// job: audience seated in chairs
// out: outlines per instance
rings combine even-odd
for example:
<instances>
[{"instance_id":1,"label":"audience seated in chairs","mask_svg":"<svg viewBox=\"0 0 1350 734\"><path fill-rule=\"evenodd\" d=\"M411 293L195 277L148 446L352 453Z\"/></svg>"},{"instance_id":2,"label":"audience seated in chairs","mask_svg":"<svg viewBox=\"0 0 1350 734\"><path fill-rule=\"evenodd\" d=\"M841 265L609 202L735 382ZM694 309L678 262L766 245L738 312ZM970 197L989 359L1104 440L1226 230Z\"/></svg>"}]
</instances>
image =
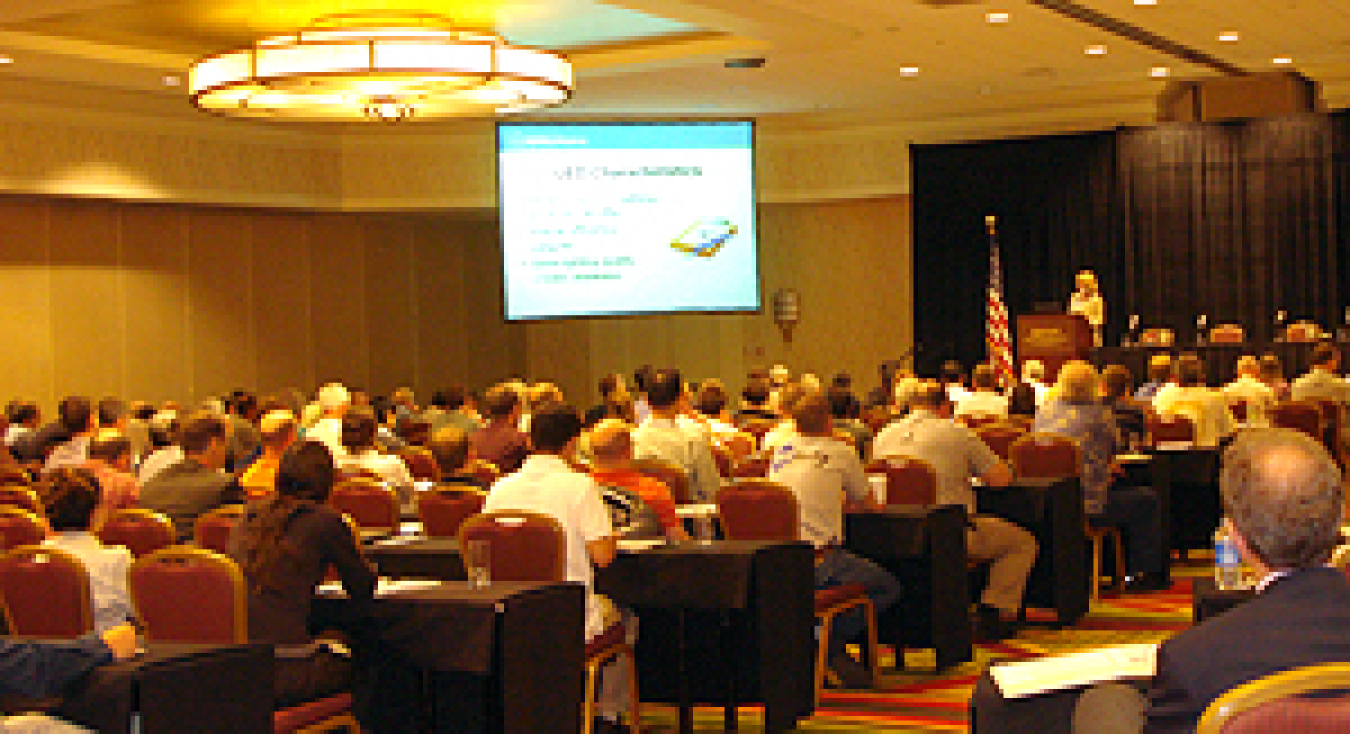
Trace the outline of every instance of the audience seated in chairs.
<instances>
[{"instance_id":1,"label":"audience seated in chairs","mask_svg":"<svg viewBox=\"0 0 1350 734\"><path fill-rule=\"evenodd\" d=\"M1349 435L1347 421L1350 421L1350 383L1340 376L1341 357L1339 347L1335 343L1324 342L1315 347L1310 358L1311 366L1308 372L1294 381L1290 387L1290 398L1297 401L1316 400L1326 400L1336 403L1341 409L1340 436Z\"/></svg>"},{"instance_id":2,"label":"audience seated in chairs","mask_svg":"<svg viewBox=\"0 0 1350 734\"><path fill-rule=\"evenodd\" d=\"M954 404L954 416L960 420L1000 419L1008 414L1009 399L998 392L998 379L994 368L988 364L981 364L974 368L971 375L972 391L967 393L960 401Z\"/></svg>"},{"instance_id":3,"label":"audience seated in chairs","mask_svg":"<svg viewBox=\"0 0 1350 734\"><path fill-rule=\"evenodd\" d=\"M602 486L622 489L632 493L654 512L661 533L672 542L691 539L676 512L676 503L668 486L657 478L639 471L634 466L630 424L614 419L604 419L589 432L592 457L591 476Z\"/></svg>"},{"instance_id":4,"label":"audience seated in chairs","mask_svg":"<svg viewBox=\"0 0 1350 734\"><path fill-rule=\"evenodd\" d=\"M1097 402L1099 377L1094 367L1084 362L1072 360L1061 368L1056 388L1057 399L1048 402L1038 412L1034 426L1036 432L1059 434L1076 440L1080 447L1082 467L1079 475L1083 488L1086 512L1092 523L1121 527L1127 547L1126 569L1129 574L1127 589L1150 590L1159 588L1164 561L1159 498L1151 488L1113 486L1115 470L1114 457L1122 448L1110 408Z\"/></svg>"},{"instance_id":5,"label":"audience seated in chairs","mask_svg":"<svg viewBox=\"0 0 1350 734\"><path fill-rule=\"evenodd\" d=\"M1190 419L1195 427L1195 444L1201 447L1214 447L1234 432L1236 425L1223 394L1206 386L1202 360L1194 354L1185 354L1176 360L1174 367L1175 385L1164 388L1153 398L1153 408L1160 415L1182 415Z\"/></svg>"},{"instance_id":6,"label":"audience seated in chairs","mask_svg":"<svg viewBox=\"0 0 1350 734\"><path fill-rule=\"evenodd\" d=\"M39 486L53 535L43 544L70 553L82 563L88 573L92 596L94 627L100 633L127 622L133 615L127 584L127 572L133 558L126 547L104 545L90 530L99 504L99 484L91 471L79 469L59 469L49 474Z\"/></svg>"},{"instance_id":7,"label":"audience seated in chairs","mask_svg":"<svg viewBox=\"0 0 1350 734\"><path fill-rule=\"evenodd\" d=\"M260 441L262 453L240 476L239 483L249 500L258 500L273 494L276 472L285 451L296 441L298 424L296 417L290 410L278 409L269 411L263 415L259 423Z\"/></svg>"},{"instance_id":8,"label":"audience seated in chairs","mask_svg":"<svg viewBox=\"0 0 1350 734\"><path fill-rule=\"evenodd\" d=\"M1224 387L1222 391L1237 419L1247 427L1265 427L1269 425L1268 413L1277 401L1275 390L1262 381L1260 361L1253 355L1242 355L1236 363L1236 378ZM1242 417L1236 415L1238 405L1242 405Z\"/></svg>"},{"instance_id":9,"label":"audience seated in chairs","mask_svg":"<svg viewBox=\"0 0 1350 734\"><path fill-rule=\"evenodd\" d=\"M1156 395L1164 386L1171 384L1173 368L1173 361L1170 354L1163 353L1151 356L1147 366L1147 379L1135 393L1134 397L1141 402L1151 402Z\"/></svg>"},{"instance_id":10,"label":"audience seated in chairs","mask_svg":"<svg viewBox=\"0 0 1350 734\"><path fill-rule=\"evenodd\" d=\"M1127 445L1135 445L1142 444L1146 434L1145 421L1151 410L1149 404L1132 397L1131 384L1132 378L1128 369L1119 365L1111 365L1102 370L1100 391L1102 403L1110 407L1117 424L1121 440Z\"/></svg>"},{"instance_id":11,"label":"audience seated in chairs","mask_svg":"<svg viewBox=\"0 0 1350 734\"><path fill-rule=\"evenodd\" d=\"M180 440L186 459L159 472L142 486L139 506L168 515L177 530L179 543L192 539L193 524L198 516L217 507L242 501L243 493L232 476L222 471L229 447L226 423L221 416L201 412L190 418L180 430Z\"/></svg>"},{"instance_id":12,"label":"audience seated in chairs","mask_svg":"<svg viewBox=\"0 0 1350 734\"><path fill-rule=\"evenodd\" d=\"M377 425L373 411L364 407L354 407L347 411L342 420L341 440L345 453L335 459L338 470L345 472L362 470L374 473L386 487L394 491L402 507L412 507L413 479L402 459L395 455L380 453L375 444Z\"/></svg>"}]
</instances>

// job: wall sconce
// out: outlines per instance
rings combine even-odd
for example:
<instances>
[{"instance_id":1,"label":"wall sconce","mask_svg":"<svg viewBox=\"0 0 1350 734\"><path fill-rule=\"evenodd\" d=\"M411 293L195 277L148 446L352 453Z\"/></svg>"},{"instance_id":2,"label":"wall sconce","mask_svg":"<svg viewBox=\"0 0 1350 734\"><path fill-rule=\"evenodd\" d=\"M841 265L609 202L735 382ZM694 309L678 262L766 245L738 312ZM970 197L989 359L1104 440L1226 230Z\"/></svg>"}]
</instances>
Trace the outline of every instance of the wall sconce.
<instances>
[{"instance_id":1,"label":"wall sconce","mask_svg":"<svg viewBox=\"0 0 1350 734\"><path fill-rule=\"evenodd\" d=\"M783 336L784 341L790 343L792 339L792 330L798 323L800 319L800 294L796 289L786 288L776 291L772 300L774 321L778 326Z\"/></svg>"}]
</instances>

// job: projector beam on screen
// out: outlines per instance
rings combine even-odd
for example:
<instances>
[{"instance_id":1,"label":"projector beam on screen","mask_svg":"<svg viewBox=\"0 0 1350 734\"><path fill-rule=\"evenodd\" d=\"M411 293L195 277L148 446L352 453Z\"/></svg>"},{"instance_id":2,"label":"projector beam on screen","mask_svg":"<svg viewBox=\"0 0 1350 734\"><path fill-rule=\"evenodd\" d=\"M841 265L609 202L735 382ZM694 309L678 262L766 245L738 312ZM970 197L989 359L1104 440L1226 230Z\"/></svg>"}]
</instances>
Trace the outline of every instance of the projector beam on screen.
<instances>
[{"instance_id":1,"label":"projector beam on screen","mask_svg":"<svg viewBox=\"0 0 1350 734\"><path fill-rule=\"evenodd\" d=\"M704 121L694 122L552 123L499 123L497 129L499 210L502 244L506 319L511 321L694 312L752 312L761 309L754 174L754 129L751 121Z\"/></svg>"}]
</instances>

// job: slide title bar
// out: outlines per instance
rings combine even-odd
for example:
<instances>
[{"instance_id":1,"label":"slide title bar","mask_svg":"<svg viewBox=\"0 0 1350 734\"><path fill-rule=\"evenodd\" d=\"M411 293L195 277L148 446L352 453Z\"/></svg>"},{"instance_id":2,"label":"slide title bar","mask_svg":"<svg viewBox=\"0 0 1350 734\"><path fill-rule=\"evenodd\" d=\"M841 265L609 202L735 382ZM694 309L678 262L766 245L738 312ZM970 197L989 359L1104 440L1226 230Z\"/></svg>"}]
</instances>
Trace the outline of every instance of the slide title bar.
<instances>
[{"instance_id":1,"label":"slide title bar","mask_svg":"<svg viewBox=\"0 0 1350 734\"><path fill-rule=\"evenodd\" d=\"M753 142L753 123L746 121L718 121L694 123L634 123L602 126L586 123L560 124L532 123L498 123L499 150L588 149L750 149Z\"/></svg>"}]
</instances>

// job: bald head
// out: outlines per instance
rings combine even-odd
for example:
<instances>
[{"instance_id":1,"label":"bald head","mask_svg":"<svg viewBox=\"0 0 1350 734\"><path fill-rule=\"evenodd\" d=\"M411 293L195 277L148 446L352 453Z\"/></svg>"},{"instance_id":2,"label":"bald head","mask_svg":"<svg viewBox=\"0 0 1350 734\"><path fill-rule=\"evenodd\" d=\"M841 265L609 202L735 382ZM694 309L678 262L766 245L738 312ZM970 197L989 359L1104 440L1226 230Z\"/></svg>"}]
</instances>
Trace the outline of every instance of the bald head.
<instances>
[{"instance_id":1,"label":"bald head","mask_svg":"<svg viewBox=\"0 0 1350 734\"><path fill-rule=\"evenodd\" d=\"M1220 478L1221 495L1226 513L1251 550L1271 570L1306 568L1325 563L1337 543L1344 502L1341 473L1331 456L1319 442L1303 433L1292 429L1273 428L1247 430L1225 451Z\"/></svg>"},{"instance_id":2,"label":"bald head","mask_svg":"<svg viewBox=\"0 0 1350 734\"><path fill-rule=\"evenodd\" d=\"M632 426L625 421L610 418L600 421L590 432L590 447L594 464L599 469L623 468L632 460L632 441L631 436Z\"/></svg>"}]
</instances>

